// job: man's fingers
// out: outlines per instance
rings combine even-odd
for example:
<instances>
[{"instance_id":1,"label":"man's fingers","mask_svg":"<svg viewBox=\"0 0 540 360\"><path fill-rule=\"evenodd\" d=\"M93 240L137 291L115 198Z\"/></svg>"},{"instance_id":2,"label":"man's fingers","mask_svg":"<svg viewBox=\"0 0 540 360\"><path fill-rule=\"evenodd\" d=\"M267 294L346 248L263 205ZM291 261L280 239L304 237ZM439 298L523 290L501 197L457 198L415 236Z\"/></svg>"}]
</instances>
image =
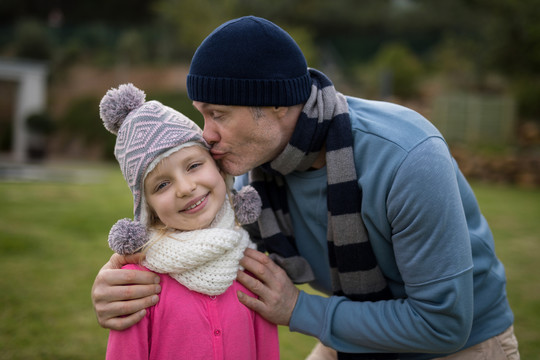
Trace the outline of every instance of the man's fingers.
<instances>
[{"instance_id":1,"label":"man's fingers","mask_svg":"<svg viewBox=\"0 0 540 360\"><path fill-rule=\"evenodd\" d=\"M103 282L107 284L112 286L117 285L143 285L158 284L160 280L159 276L151 272L145 271L136 270L118 269L111 269L107 270L102 270L98 275L96 282Z\"/></svg>"},{"instance_id":2,"label":"man's fingers","mask_svg":"<svg viewBox=\"0 0 540 360\"><path fill-rule=\"evenodd\" d=\"M267 286L262 282L256 278L247 274L243 271L238 271L237 276L237 280L252 292L258 296L262 298L268 294L269 290Z\"/></svg>"},{"instance_id":3,"label":"man's fingers","mask_svg":"<svg viewBox=\"0 0 540 360\"><path fill-rule=\"evenodd\" d=\"M268 257L264 254L255 250L247 249L240 263L247 272L239 271L237 275L237 280L248 289L252 292L257 295L257 299L250 298L242 292L237 293L239 301L251 309L257 312L266 319L278 325L288 325L299 294L299 290L294 285L283 270ZM245 272L251 273L252 276Z\"/></svg>"},{"instance_id":4,"label":"man's fingers","mask_svg":"<svg viewBox=\"0 0 540 360\"><path fill-rule=\"evenodd\" d=\"M157 294L162 290L159 284L160 279L158 275L147 271L121 269L115 268L115 261L122 261L126 259L125 257L111 257L109 263L98 273L92 289L92 300L98 323L103 327L118 330L126 329L141 320L145 313L144 309L157 303L159 299Z\"/></svg>"},{"instance_id":5,"label":"man's fingers","mask_svg":"<svg viewBox=\"0 0 540 360\"><path fill-rule=\"evenodd\" d=\"M114 253L111 257L109 261L103 268L114 269L121 269L123 265L130 264L140 264L144 258L144 254L140 253L129 255L121 255Z\"/></svg>"},{"instance_id":6,"label":"man's fingers","mask_svg":"<svg viewBox=\"0 0 540 360\"><path fill-rule=\"evenodd\" d=\"M95 304L95 309L98 322L102 327L118 330L126 329L139 321L144 317L146 308L156 304L159 300L158 295L151 295L143 298L133 300L98 303Z\"/></svg>"},{"instance_id":7,"label":"man's fingers","mask_svg":"<svg viewBox=\"0 0 540 360\"><path fill-rule=\"evenodd\" d=\"M114 330L124 330L132 326L140 321L146 314L146 310L142 310L138 312L125 317L121 317L113 318L108 319L102 323L100 321L100 324L102 327Z\"/></svg>"},{"instance_id":8,"label":"man's fingers","mask_svg":"<svg viewBox=\"0 0 540 360\"><path fill-rule=\"evenodd\" d=\"M237 296L240 302L246 306L250 309L258 313L262 316L264 317L266 312L265 305L263 302L240 291L237 291Z\"/></svg>"},{"instance_id":9,"label":"man's fingers","mask_svg":"<svg viewBox=\"0 0 540 360\"><path fill-rule=\"evenodd\" d=\"M106 320L111 318L125 316L129 316L149 307L156 304L160 298L156 295L151 295L143 298L136 299L127 301L118 301L104 304L100 309L100 318Z\"/></svg>"},{"instance_id":10,"label":"man's fingers","mask_svg":"<svg viewBox=\"0 0 540 360\"><path fill-rule=\"evenodd\" d=\"M244 253L244 257L241 259L240 264L247 270L251 272L257 277L266 276L266 272L269 271L270 273L269 275L277 270L273 267L277 266L268 256L263 253L253 249L247 248Z\"/></svg>"},{"instance_id":11,"label":"man's fingers","mask_svg":"<svg viewBox=\"0 0 540 360\"><path fill-rule=\"evenodd\" d=\"M248 248L245 249L244 254L245 256L250 257L261 262L267 261L264 259L268 258L265 254L259 251L248 247Z\"/></svg>"},{"instance_id":12,"label":"man's fingers","mask_svg":"<svg viewBox=\"0 0 540 360\"><path fill-rule=\"evenodd\" d=\"M267 255L259 251L249 248L247 248L244 252L244 258L247 260L251 260L255 261L252 263L258 263L269 269L273 272L280 269Z\"/></svg>"},{"instance_id":13,"label":"man's fingers","mask_svg":"<svg viewBox=\"0 0 540 360\"><path fill-rule=\"evenodd\" d=\"M94 296L97 302L108 302L125 301L144 298L150 296L155 295L160 293L161 289L160 284L152 284L148 285L142 285L120 286L113 286L106 289L106 291L101 292L102 288L97 286L94 291Z\"/></svg>"}]
</instances>

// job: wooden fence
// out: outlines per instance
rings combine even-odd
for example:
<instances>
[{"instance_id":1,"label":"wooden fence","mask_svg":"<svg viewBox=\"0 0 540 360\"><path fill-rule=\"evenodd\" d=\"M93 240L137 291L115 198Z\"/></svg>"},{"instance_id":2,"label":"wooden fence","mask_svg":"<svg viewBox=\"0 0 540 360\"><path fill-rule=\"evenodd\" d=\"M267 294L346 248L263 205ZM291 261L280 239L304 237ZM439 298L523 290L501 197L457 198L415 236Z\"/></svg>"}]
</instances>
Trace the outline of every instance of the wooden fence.
<instances>
[{"instance_id":1,"label":"wooden fence","mask_svg":"<svg viewBox=\"0 0 540 360\"><path fill-rule=\"evenodd\" d=\"M438 128L449 143L482 144L510 144L514 142L516 137L516 109L515 102L511 97L488 95L463 94L439 96L435 101L431 121Z\"/></svg>"}]
</instances>

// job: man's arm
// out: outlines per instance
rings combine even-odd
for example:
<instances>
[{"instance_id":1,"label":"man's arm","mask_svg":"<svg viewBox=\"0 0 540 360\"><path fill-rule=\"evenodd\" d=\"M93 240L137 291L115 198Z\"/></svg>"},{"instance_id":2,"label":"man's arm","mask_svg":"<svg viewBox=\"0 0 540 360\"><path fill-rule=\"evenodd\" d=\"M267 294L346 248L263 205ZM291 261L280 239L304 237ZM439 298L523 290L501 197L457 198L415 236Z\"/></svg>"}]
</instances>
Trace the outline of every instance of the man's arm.
<instances>
[{"instance_id":1,"label":"man's arm","mask_svg":"<svg viewBox=\"0 0 540 360\"><path fill-rule=\"evenodd\" d=\"M423 145L402 165L386 202L381 202L392 230L392 248L381 250L383 261L396 261L394 266L388 265L389 269L399 269L404 286L400 289L396 280L396 291L403 291L399 299L374 302L354 302L339 296L325 297L301 293L292 297L288 284L273 268L275 264L260 254L257 260L247 254L240 264L256 278L239 273L238 280L261 298L244 302L241 296L240 301L274 323L289 326L290 330L299 332L319 338L324 344L339 351L353 353L376 352L410 352L449 353L460 349L466 342L472 325L473 313L473 272L471 247L466 220L455 176L455 169L447 151L445 157L436 151L427 151ZM280 319L280 306L286 315ZM441 146L430 142L426 146Z\"/></svg>"},{"instance_id":2,"label":"man's arm","mask_svg":"<svg viewBox=\"0 0 540 360\"><path fill-rule=\"evenodd\" d=\"M158 294L161 290L159 283L160 277L150 272L134 270L123 270L121 266L131 263L139 263L142 258L141 254L126 256L113 254L110 259L100 270L93 284L91 295L94 308L98 322L102 327L117 330L124 330L139 322L145 316L147 307L154 305L158 302Z\"/></svg>"}]
</instances>

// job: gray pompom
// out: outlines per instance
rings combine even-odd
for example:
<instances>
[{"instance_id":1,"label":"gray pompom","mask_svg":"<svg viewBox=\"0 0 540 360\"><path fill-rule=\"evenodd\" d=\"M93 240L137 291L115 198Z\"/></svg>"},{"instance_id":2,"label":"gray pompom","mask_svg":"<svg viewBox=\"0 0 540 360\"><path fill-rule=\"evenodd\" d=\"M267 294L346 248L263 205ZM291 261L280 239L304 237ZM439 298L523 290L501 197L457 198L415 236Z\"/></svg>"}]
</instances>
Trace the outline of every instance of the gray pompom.
<instances>
[{"instance_id":1,"label":"gray pompom","mask_svg":"<svg viewBox=\"0 0 540 360\"><path fill-rule=\"evenodd\" d=\"M144 92L130 83L121 85L116 89L110 89L102 99L99 106L100 110L100 116L104 124L105 128L115 135L117 134L123 122L130 112L138 108L144 104L146 96Z\"/></svg>"},{"instance_id":2,"label":"gray pompom","mask_svg":"<svg viewBox=\"0 0 540 360\"><path fill-rule=\"evenodd\" d=\"M262 202L260 197L256 190L252 186L248 185L243 187L237 192L233 194L233 205L237 220L241 225L245 225L253 223L259 218L261 212L262 206Z\"/></svg>"},{"instance_id":3,"label":"gray pompom","mask_svg":"<svg viewBox=\"0 0 540 360\"><path fill-rule=\"evenodd\" d=\"M148 241L148 235L146 231L146 226L139 222L125 218L120 220L111 228L108 239L110 248L118 254L125 255L133 254L141 250L141 249Z\"/></svg>"}]
</instances>

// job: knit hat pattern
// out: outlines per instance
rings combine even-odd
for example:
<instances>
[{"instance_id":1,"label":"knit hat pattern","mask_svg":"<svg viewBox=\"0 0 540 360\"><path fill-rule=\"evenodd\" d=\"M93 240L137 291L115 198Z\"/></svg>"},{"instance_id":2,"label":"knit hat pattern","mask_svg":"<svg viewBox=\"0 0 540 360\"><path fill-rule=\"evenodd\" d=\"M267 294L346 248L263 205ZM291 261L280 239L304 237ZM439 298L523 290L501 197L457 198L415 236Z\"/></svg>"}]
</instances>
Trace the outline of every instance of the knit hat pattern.
<instances>
[{"instance_id":1,"label":"knit hat pattern","mask_svg":"<svg viewBox=\"0 0 540 360\"><path fill-rule=\"evenodd\" d=\"M187 143L197 143L207 148L209 147L202 136L202 130L191 120L179 112L156 101L145 102L145 93L131 84L124 84L115 89L109 90L100 102L100 115L105 127L117 137L114 153L124 176L133 195L134 203L134 217L137 222L140 218L142 206L141 202L144 177L150 164L163 153Z\"/></svg>"},{"instance_id":2,"label":"knit hat pattern","mask_svg":"<svg viewBox=\"0 0 540 360\"><path fill-rule=\"evenodd\" d=\"M193 56L187 80L188 95L191 100L214 104L244 106L290 106L303 103L307 100L311 92L311 80L304 55L297 44L287 32L268 20L252 16L246 16L226 22L214 30L201 44Z\"/></svg>"}]
</instances>

